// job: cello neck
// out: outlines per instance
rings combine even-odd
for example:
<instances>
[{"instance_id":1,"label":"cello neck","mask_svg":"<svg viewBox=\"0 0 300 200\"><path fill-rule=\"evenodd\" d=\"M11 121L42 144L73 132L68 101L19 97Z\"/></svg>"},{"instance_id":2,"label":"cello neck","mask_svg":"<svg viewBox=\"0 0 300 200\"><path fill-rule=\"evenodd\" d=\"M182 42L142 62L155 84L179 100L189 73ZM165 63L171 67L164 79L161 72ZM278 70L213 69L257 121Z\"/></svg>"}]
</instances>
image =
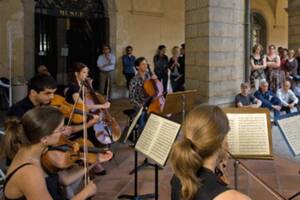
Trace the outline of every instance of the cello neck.
<instances>
[{"instance_id":1,"label":"cello neck","mask_svg":"<svg viewBox=\"0 0 300 200\"><path fill-rule=\"evenodd\" d=\"M148 63L147 68L149 72L150 77L152 77L153 74L149 64Z\"/></svg>"}]
</instances>

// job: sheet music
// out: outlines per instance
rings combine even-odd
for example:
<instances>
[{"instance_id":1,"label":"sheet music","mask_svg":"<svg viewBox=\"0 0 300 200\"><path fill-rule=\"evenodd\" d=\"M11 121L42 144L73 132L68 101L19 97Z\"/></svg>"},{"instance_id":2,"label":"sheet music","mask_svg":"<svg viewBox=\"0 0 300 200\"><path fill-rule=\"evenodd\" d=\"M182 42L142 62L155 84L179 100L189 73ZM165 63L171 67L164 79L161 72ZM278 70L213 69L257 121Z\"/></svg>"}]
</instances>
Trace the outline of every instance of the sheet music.
<instances>
[{"instance_id":1,"label":"sheet music","mask_svg":"<svg viewBox=\"0 0 300 200\"><path fill-rule=\"evenodd\" d=\"M267 123L267 119L266 114L252 113L240 114L226 113L229 120L230 126L230 130L228 134L228 140L230 152L235 155L270 155L270 147Z\"/></svg>"},{"instance_id":2,"label":"sheet music","mask_svg":"<svg viewBox=\"0 0 300 200\"><path fill-rule=\"evenodd\" d=\"M180 128L180 124L177 123L164 118L154 114L151 114L140 137L135 147L137 150L153 160L161 166L165 166L164 165L167 159L172 146L176 138L178 132Z\"/></svg>"},{"instance_id":3,"label":"sheet music","mask_svg":"<svg viewBox=\"0 0 300 200\"><path fill-rule=\"evenodd\" d=\"M300 123L300 115L295 115L297 116L281 119L282 120L278 120L278 123L289 144L291 148L295 155L300 154L300 133L299 129Z\"/></svg>"}]
</instances>

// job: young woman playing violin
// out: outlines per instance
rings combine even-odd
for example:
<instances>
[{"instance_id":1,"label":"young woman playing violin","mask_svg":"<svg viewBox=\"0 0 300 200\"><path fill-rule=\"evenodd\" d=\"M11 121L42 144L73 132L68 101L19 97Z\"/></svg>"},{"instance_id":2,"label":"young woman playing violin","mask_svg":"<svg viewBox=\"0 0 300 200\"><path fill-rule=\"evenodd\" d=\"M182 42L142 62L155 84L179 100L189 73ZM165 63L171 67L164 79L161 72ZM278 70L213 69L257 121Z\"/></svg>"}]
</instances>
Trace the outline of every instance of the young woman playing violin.
<instances>
[{"instance_id":1,"label":"young woman playing violin","mask_svg":"<svg viewBox=\"0 0 300 200\"><path fill-rule=\"evenodd\" d=\"M63 172L53 176L48 176L44 170L41 163L41 156L47 147L57 144L61 137L65 129L64 126L64 118L62 113L56 108L49 106L39 106L41 107L36 107L26 113L20 120L16 118L12 118L6 122L5 146L1 149L3 154L12 154L13 160L7 171L7 176L3 191L4 191L4 199L16 199L20 200L27 199L33 200L38 199L48 200L53 199L57 200L64 199L60 191L59 183L62 184L70 184L83 175L83 170L72 173L65 173ZM71 199L85 199L95 194L96 192L96 185L91 181L76 195ZM112 154L108 153L99 157L101 162L111 159Z\"/></svg>"},{"instance_id":2,"label":"young woman playing violin","mask_svg":"<svg viewBox=\"0 0 300 200\"><path fill-rule=\"evenodd\" d=\"M226 157L224 153L227 145L227 134L229 130L229 123L226 115L218 106L198 106L189 112L183 124L183 140L177 141L174 145L170 156L172 167L175 173L171 181L171 194L172 200L226 200L250 200L250 198L239 192L228 188L226 185L215 172L221 170L223 164L221 164Z\"/></svg>"}]
</instances>

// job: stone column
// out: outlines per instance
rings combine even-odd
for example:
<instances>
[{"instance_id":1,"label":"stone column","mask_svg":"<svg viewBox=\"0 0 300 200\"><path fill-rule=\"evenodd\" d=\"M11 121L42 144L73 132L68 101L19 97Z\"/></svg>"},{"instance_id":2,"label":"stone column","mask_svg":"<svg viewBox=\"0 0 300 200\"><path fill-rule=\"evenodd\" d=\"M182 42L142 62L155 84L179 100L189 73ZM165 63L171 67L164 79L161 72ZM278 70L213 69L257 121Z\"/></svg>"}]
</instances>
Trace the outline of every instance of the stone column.
<instances>
[{"instance_id":1,"label":"stone column","mask_svg":"<svg viewBox=\"0 0 300 200\"><path fill-rule=\"evenodd\" d=\"M32 78L34 76L35 70L35 53L34 55L35 49L35 36L34 32L35 20L35 1L33 0L22 0L24 11L24 73L25 71L24 76L28 79Z\"/></svg>"},{"instance_id":2,"label":"stone column","mask_svg":"<svg viewBox=\"0 0 300 200\"><path fill-rule=\"evenodd\" d=\"M186 23L185 27L186 31L186 83L187 89L198 89L199 101L216 105L229 105L234 101L234 97L239 91L239 85L244 79L245 68L244 65L244 33L245 5L244 0L186 0Z\"/></svg>"},{"instance_id":3,"label":"stone column","mask_svg":"<svg viewBox=\"0 0 300 200\"><path fill-rule=\"evenodd\" d=\"M288 10L287 8L288 14L288 42L289 48L293 49L297 50L296 49L300 48L300 1L298 0L289 0L288 3Z\"/></svg>"}]
</instances>

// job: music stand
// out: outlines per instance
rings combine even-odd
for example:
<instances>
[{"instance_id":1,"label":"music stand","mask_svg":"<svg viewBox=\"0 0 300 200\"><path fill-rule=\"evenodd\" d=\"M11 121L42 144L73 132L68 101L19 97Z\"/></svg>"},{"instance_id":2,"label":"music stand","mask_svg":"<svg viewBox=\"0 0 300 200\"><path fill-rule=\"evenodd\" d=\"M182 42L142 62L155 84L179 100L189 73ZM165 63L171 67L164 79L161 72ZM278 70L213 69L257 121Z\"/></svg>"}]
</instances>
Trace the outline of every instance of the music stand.
<instances>
[{"instance_id":1,"label":"music stand","mask_svg":"<svg viewBox=\"0 0 300 200\"><path fill-rule=\"evenodd\" d=\"M134 172L134 193L133 195L127 194L122 194L118 196L118 199L125 199L138 200L155 198L155 193L153 194L147 194L139 195L138 192L138 172L141 167L142 166L138 166L138 153L135 149L134 152L134 169L128 174L133 174ZM123 143L127 143L125 142L127 141L129 136L133 133L135 142L137 141L139 128L138 125L139 118L140 118L143 112L147 112L148 107L147 103L142 107L140 109L134 118L127 132L124 140Z\"/></svg>"},{"instance_id":2,"label":"music stand","mask_svg":"<svg viewBox=\"0 0 300 200\"><path fill-rule=\"evenodd\" d=\"M191 110L194 106L196 97L197 90L187 90L185 91L184 91L172 93L167 94L166 99L165 105L163 110L162 115L167 116L165 115L172 114L177 114L181 112L182 114L182 121L184 120L186 112Z\"/></svg>"}]
</instances>

